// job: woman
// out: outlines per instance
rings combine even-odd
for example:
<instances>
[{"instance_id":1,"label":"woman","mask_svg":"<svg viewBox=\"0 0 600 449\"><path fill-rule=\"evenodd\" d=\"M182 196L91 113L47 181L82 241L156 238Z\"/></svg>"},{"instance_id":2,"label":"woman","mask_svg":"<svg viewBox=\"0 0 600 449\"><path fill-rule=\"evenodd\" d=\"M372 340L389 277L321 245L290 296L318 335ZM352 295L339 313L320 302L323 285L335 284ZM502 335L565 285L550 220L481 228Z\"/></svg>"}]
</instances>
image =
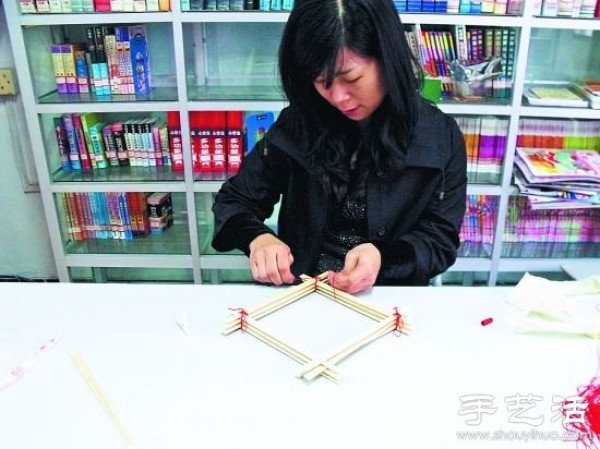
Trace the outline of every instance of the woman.
<instances>
[{"instance_id":1,"label":"woman","mask_svg":"<svg viewBox=\"0 0 600 449\"><path fill-rule=\"evenodd\" d=\"M302 273L313 275L329 270L329 282L336 288L352 293L363 291L374 285L423 285L454 263L459 242L459 233L466 202L466 155L463 137L455 122L419 96L420 71L409 49L401 22L391 0L299 0L288 18L279 50L279 69L283 88L289 102L271 129L246 157L239 173L224 184L218 194L213 209L215 216L214 248L220 252L238 248L248 254L254 280L279 285L292 282ZM277 235L263 224L281 198Z\"/></svg>"}]
</instances>

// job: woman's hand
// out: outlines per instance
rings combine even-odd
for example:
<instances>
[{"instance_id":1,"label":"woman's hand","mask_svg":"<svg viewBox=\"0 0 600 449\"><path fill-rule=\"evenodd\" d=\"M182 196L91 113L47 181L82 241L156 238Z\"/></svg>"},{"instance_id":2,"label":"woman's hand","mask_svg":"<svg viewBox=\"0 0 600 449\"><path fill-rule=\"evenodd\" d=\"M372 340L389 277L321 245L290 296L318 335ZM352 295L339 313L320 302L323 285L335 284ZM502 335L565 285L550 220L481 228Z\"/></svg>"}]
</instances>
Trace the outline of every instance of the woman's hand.
<instances>
[{"instance_id":1,"label":"woman's hand","mask_svg":"<svg viewBox=\"0 0 600 449\"><path fill-rule=\"evenodd\" d=\"M276 285L289 284L294 282L295 278L290 269L294 259L289 248L286 244L270 233L266 233L258 236L249 244L250 256L250 265L253 277L257 281L261 282L272 283Z\"/></svg>"},{"instance_id":2,"label":"woman's hand","mask_svg":"<svg viewBox=\"0 0 600 449\"><path fill-rule=\"evenodd\" d=\"M328 275L328 282L335 288L353 294L369 289L373 286L378 276L381 265L381 255L378 249L372 243L366 243L357 246L349 251L346 255L344 269L340 272L330 272Z\"/></svg>"}]
</instances>

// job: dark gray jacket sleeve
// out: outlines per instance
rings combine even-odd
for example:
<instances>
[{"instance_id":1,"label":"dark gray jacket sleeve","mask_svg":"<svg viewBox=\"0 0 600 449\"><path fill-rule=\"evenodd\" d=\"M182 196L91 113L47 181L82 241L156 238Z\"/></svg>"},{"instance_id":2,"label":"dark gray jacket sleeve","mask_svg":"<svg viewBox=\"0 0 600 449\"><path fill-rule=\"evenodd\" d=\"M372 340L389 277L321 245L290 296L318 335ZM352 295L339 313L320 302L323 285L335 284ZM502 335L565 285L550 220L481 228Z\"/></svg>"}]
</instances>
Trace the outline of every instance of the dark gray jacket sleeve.
<instances>
[{"instance_id":1,"label":"dark gray jacket sleeve","mask_svg":"<svg viewBox=\"0 0 600 449\"><path fill-rule=\"evenodd\" d=\"M447 117L445 141L450 144L445 145L446 158L439 191L431 198L426 212L422 215L414 229L395 242L383 241L374 243L382 254L382 266L379 277L383 284L397 279L411 279L414 284L425 284L433 277L445 271L455 262L460 241L460 230L466 207L466 196L467 180L466 171L467 163L464 137L453 118Z\"/></svg>"},{"instance_id":2,"label":"dark gray jacket sleeve","mask_svg":"<svg viewBox=\"0 0 600 449\"><path fill-rule=\"evenodd\" d=\"M216 196L213 208L215 223L212 245L216 250L221 252L238 249L248 254L248 245L257 235L274 232L263 222L273 214L274 206L278 201L282 192L281 179L287 179L284 175L287 165L280 151L270 151L264 138L255 147L245 158L239 172L223 184Z\"/></svg>"}]
</instances>

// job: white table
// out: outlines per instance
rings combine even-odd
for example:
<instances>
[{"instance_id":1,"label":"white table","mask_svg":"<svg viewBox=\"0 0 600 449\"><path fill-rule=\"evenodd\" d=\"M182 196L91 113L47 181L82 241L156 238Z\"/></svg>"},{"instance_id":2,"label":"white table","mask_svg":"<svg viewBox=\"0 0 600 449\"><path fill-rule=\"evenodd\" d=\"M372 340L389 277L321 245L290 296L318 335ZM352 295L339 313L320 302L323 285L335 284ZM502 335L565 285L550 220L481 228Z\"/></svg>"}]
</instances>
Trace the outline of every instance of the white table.
<instances>
[{"instance_id":1,"label":"white table","mask_svg":"<svg viewBox=\"0 0 600 449\"><path fill-rule=\"evenodd\" d=\"M415 330L409 337L389 334L337 364L344 378L337 385L321 377L309 383L296 378L300 365L244 332L224 336L219 332L230 307L249 307L283 291L269 287L239 286L0 283L0 378L33 353L39 345L55 335L62 335L59 343L45 354L18 382L0 392L0 449L121 449L125 443L69 359L71 353L80 353L139 449L251 449L365 448L389 449L412 448L574 448L576 443L540 440L541 436L563 431L561 420L552 422L552 395L572 396L593 377L598 366L597 344L592 340L516 334L514 330L515 311L505 303L510 288L461 287L377 288L360 298L389 309L396 305L411 315ZM319 355L367 328L371 321L317 295L312 295L264 320L265 326ZM467 425L466 421L478 419L476 414L458 414L467 410L460 400L475 394L487 395L497 411L482 415L480 425ZM511 416L509 400L518 394L535 396L532 408L517 419ZM504 434L499 441L461 440L456 432ZM176 325L175 314L185 312L190 318L190 336L186 336ZM526 435L539 438L528 442L507 440ZM523 422L524 417L544 420L538 426ZM481 319L493 316L493 324L481 327Z\"/></svg>"},{"instance_id":2,"label":"white table","mask_svg":"<svg viewBox=\"0 0 600 449\"><path fill-rule=\"evenodd\" d=\"M560 265L564 272L572 278L578 280L586 278L590 276L600 276L600 260L594 261L589 262L589 261L584 262L573 260Z\"/></svg>"}]
</instances>

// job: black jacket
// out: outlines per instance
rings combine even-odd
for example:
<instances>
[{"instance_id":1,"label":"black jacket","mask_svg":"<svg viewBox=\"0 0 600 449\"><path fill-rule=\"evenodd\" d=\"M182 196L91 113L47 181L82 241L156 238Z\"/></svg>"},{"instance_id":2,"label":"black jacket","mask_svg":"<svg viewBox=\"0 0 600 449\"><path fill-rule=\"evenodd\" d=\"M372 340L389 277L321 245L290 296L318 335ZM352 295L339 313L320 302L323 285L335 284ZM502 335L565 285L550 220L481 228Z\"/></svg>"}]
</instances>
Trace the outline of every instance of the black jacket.
<instances>
[{"instance_id":1,"label":"black jacket","mask_svg":"<svg viewBox=\"0 0 600 449\"><path fill-rule=\"evenodd\" d=\"M377 281L378 285L423 285L436 275L445 271L455 262L459 239L459 233L466 205L466 151L463 137L455 121L433 106L423 102L418 122L409 145L406 168L394 181L383 181L371 176L367 182L368 238L382 253L382 265ZM327 212L330 202L329 194L322 181L309 166L298 145L278 127L277 123L245 158L239 173L224 183L217 195L213 209L215 217L215 232L212 244L217 251L227 251L237 248L248 254L248 244L259 234L271 231L264 223L281 197L281 206L278 221L278 237L290 247L294 260L292 271L295 275L309 274L319 253L326 225Z\"/></svg>"}]
</instances>

